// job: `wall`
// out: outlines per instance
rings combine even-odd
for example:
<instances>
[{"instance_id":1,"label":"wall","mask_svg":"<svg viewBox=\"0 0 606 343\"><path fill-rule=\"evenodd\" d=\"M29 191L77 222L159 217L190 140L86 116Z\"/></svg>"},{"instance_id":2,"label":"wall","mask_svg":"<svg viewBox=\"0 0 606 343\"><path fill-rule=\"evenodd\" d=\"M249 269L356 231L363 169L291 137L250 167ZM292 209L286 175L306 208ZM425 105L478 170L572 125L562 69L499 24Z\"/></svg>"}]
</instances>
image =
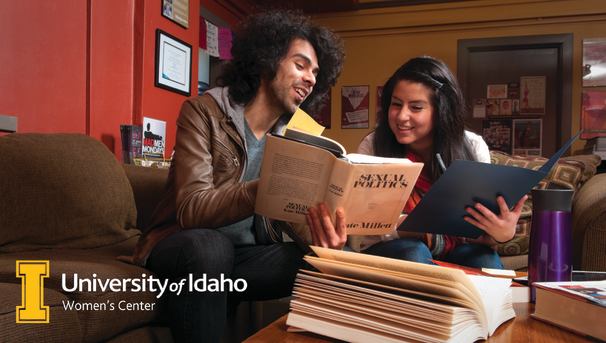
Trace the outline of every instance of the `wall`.
<instances>
[{"instance_id":1,"label":"wall","mask_svg":"<svg viewBox=\"0 0 606 343\"><path fill-rule=\"evenodd\" d=\"M343 143L348 151L354 151L364 135L371 131L375 123L376 87L383 84L396 68L410 58L420 55L430 55L444 60L456 74L457 64L457 40L463 39L569 33L574 35L572 102L572 127L567 129L572 133L576 133L580 126L582 39L606 36L606 7L602 0L562 0L540 1L516 0L478 0L441 4L408 6L321 15L316 16L313 20L334 30L345 40L346 60L343 72L332 92L332 129L326 131L326 135ZM340 98L341 86L370 84L370 129L340 129ZM584 142L577 142L574 149L580 148Z\"/></svg>"},{"instance_id":2,"label":"wall","mask_svg":"<svg viewBox=\"0 0 606 343\"><path fill-rule=\"evenodd\" d=\"M0 1L0 39L3 43L0 54L0 114L18 116L18 132L70 132L87 134L102 141L121 159L119 124L141 124L143 115L167 121L167 157L174 146L175 122L180 107L186 97L154 86L155 30L159 28L192 45L192 62L198 59L199 1L190 0L190 25L187 30L160 15L161 0L58 0L54 1ZM191 86L193 96L197 93L197 63L193 63Z\"/></svg>"},{"instance_id":3,"label":"wall","mask_svg":"<svg viewBox=\"0 0 606 343\"><path fill-rule=\"evenodd\" d=\"M0 113L18 117L18 131L23 132L74 132L85 133L87 128L87 57L87 2L62 0L60 1L0 1L0 39L2 45L0 55Z\"/></svg>"},{"instance_id":4,"label":"wall","mask_svg":"<svg viewBox=\"0 0 606 343\"><path fill-rule=\"evenodd\" d=\"M89 118L87 134L104 142L113 153L121 160L121 151L120 124L131 124L133 120L133 81L134 59L134 0L118 0L102 1L90 1L89 22L89 73Z\"/></svg>"},{"instance_id":5,"label":"wall","mask_svg":"<svg viewBox=\"0 0 606 343\"><path fill-rule=\"evenodd\" d=\"M134 97L133 120L134 124L141 124L143 117L150 117L161 120L166 121L166 144L165 157L169 158L175 143L176 127L176 121L181 105L189 97L154 86L155 62L156 29L160 29L192 46L191 91L191 96L197 95L199 14L200 4L197 0L189 0L189 25L187 29L169 20L161 15L161 0L136 0L135 17L135 53L134 88Z\"/></svg>"}]
</instances>

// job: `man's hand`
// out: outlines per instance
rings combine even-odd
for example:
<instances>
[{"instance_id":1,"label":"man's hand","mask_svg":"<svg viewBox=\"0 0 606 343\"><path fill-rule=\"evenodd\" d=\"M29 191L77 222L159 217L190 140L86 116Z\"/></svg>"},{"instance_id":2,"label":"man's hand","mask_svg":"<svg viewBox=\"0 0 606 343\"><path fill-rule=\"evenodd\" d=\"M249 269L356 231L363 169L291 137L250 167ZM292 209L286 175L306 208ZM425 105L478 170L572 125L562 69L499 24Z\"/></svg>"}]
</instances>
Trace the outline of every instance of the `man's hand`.
<instances>
[{"instance_id":1,"label":"man's hand","mask_svg":"<svg viewBox=\"0 0 606 343\"><path fill-rule=\"evenodd\" d=\"M336 222L333 224L327 207L323 202L316 207L310 207L306 216L307 223L311 230L313 245L335 249L342 249L346 242L347 236L345 222L345 215L342 208L338 208L335 213Z\"/></svg>"},{"instance_id":2,"label":"man's hand","mask_svg":"<svg viewBox=\"0 0 606 343\"><path fill-rule=\"evenodd\" d=\"M501 212L498 216L480 203L476 203L474 208L470 207L466 209L470 216L466 216L464 219L468 222L484 231L497 242L502 243L510 240L514 237L516 225L521 213L522 208L524 203L528 197L526 195L521 198L511 211L509 209L503 197L501 196L497 197L497 203Z\"/></svg>"}]
</instances>

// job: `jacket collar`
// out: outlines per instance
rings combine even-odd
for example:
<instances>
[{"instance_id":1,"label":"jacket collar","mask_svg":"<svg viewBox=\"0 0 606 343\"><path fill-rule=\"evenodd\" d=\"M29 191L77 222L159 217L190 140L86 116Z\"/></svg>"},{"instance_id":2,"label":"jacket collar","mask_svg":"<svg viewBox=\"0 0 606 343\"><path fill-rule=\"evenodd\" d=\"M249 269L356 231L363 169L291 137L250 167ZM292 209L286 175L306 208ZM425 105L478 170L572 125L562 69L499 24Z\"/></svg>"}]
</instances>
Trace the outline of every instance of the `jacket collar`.
<instances>
[{"instance_id":1,"label":"jacket collar","mask_svg":"<svg viewBox=\"0 0 606 343\"><path fill-rule=\"evenodd\" d=\"M229 94L229 87L216 87L207 91L208 94L213 97L223 112L225 113L227 117L231 119L235 126L238 133L245 143L245 139L244 106L237 104L230 99ZM292 115L286 114L280 117L271 131L272 133L283 134L286 126Z\"/></svg>"}]
</instances>

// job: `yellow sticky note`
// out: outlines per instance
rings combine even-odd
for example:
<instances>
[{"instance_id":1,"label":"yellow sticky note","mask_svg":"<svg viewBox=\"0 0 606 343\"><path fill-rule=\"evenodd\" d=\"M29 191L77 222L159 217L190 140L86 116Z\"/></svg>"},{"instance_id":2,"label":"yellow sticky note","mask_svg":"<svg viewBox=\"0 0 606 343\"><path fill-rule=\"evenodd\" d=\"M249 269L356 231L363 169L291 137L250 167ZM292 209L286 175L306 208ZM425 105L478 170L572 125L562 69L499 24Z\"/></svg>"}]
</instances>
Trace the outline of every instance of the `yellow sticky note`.
<instances>
[{"instance_id":1,"label":"yellow sticky note","mask_svg":"<svg viewBox=\"0 0 606 343\"><path fill-rule=\"evenodd\" d=\"M311 116L304 111L299 108L293 115L291 119L287 124L286 128L290 129L294 129L300 131L313 135L320 136L325 129L326 128L316 122Z\"/></svg>"}]
</instances>

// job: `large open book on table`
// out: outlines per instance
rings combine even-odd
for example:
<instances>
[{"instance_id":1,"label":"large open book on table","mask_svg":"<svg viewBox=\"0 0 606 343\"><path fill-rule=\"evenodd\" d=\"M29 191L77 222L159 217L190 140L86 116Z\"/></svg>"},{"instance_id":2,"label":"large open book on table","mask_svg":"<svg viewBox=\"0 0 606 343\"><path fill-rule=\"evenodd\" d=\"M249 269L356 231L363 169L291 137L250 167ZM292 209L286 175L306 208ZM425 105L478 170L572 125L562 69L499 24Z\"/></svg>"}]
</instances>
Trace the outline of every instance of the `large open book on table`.
<instances>
[{"instance_id":1,"label":"large open book on table","mask_svg":"<svg viewBox=\"0 0 606 343\"><path fill-rule=\"evenodd\" d=\"M534 170L517 167L459 160L452 162L445 172L432 186L419 203L397 229L402 231L425 232L476 238L485 232L462 219L467 215L466 207L473 206L477 202L481 203L495 213L500 213L496 201L497 195L502 195L508 205L512 206L542 180L546 177L556 162L568 149L580 134L580 132L562 146L539 170Z\"/></svg>"},{"instance_id":2,"label":"large open book on table","mask_svg":"<svg viewBox=\"0 0 606 343\"><path fill-rule=\"evenodd\" d=\"M511 303L510 279L473 275L468 275L462 270L350 252L321 248L311 246L318 257L306 256L305 260L321 272L317 272L301 269L296 279L287 320L288 325L337 339L354 342L397 342L406 341L429 342L471 342L491 336L499 325L516 316Z\"/></svg>"},{"instance_id":3,"label":"large open book on table","mask_svg":"<svg viewBox=\"0 0 606 343\"><path fill-rule=\"evenodd\" d=\"M358 154L347 154L344 148L337 142L324 137L312 135L288 128L283 135L268 135L265 147L256 199L255 212L270 218L297 223L305 223L305 216L309 207L325 201L333 217L336 208L344 207L348 234L365 235L385 234L392 231L422 169L423 163L414 163L406 159L385 158Z\"/></svg>"}]
</instances>

